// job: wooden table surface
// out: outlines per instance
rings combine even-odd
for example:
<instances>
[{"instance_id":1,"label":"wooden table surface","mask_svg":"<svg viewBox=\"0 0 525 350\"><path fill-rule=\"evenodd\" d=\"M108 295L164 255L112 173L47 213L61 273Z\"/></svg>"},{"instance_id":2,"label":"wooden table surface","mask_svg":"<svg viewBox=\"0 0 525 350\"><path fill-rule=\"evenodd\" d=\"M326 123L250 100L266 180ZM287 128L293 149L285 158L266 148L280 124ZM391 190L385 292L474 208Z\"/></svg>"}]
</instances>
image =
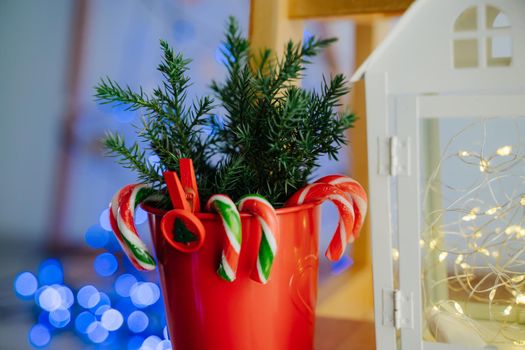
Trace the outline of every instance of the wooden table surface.
<instances>
[{"instance_id":1,"label":"wooden table surface","mask_svg":"<svg viewBox=\"0 0 525 350\"><path fill-rule=\"evenodd\" d=\"M343 319L317 318L316 322L315 345L315 350L375 350L375 335L374 324L368 321L348 320Z\"/></svg>"}]
</instances>

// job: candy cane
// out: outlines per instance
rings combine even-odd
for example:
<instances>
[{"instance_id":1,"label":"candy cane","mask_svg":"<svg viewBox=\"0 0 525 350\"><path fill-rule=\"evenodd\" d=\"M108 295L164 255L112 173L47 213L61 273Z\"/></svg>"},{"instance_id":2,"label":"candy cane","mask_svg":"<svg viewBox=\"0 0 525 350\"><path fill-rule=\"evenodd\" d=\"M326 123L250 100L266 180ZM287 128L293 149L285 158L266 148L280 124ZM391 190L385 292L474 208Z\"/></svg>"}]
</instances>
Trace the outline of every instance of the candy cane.
<instances>
[{"instance_id":1,"label":"candy cane","mask_svg":"<svg viewBox=\"0 0 525 350\"><path fill-rule=\"evenodd\" d=\"M226 239L221 257L221 262L218 271L219 276L227 281L231 282L235 280L238 265L240 250L242 242L242 232L240 215L233 201L228 196L220 194L217 194L210 197L206 206L208 210L212 209L218 213L221 219L226 235Z\"/></svg>"},{"instance_id":2,"label":"candy cane","mask_svg":"<svg viewBox=\"0 0 525 350\"><path fill-rule=\"evenodd\" d=\"M327 183L335 186L343 190L353 200L355 216L355 223L352 232L353 237L357 238L364 222L367 210L367 206L368 202L367 195L363 187L355 180L349 177L341 175L328 175L317 180L316 183Z\"/></svg>"},{"instance_id":3,"label":"candy cane","mask_svg":"<svg viewBox=\"0 0 525 350\"><path fill-rule=\"evenodd\" d=\"M139 270L145 270L149 271L155 269L156 265L154 258L138 235L134 222L134 214L136 206L154 191L148 185L140 184L132 184L124 187L115 194L111 202L110 215L110 221L113 231L126 255L134 266Z\"/></svg>"},{"instance_id":4,"label":"candy cane","mask_svg":"<svg viewBox=\"0 0 525 350\"><path fill-rule=\"evenodd\" d=\"M343 256L346 245L352 242L355 238L351 235L354 226L355 216L352 199L347 196L345 192L336 186L324 183L315 183L306 186L295 193L285 204L286 207L310 203L320 202L329 200L335 204L339 212L340 218L336 231L325 254L328 259L332 261L338 260Z\"/></svg>"},{"instance_id":5,"label":"candy cane","mask_svg":"<svg viewBox=\"0 0 525 350\"><path fill-rule=\"evenodd\" d=\"M250 194L242 197L238 204L239 211L245 211L255 216L262 228L262 235L257 260L257 273L253 273L253 278L257 281L263 284L267 284L271 269L277 250L277 244L276 239L278 232L278 222L275 210L273 207L264 197L257 194Z\"/></svg>"}]
</instances>

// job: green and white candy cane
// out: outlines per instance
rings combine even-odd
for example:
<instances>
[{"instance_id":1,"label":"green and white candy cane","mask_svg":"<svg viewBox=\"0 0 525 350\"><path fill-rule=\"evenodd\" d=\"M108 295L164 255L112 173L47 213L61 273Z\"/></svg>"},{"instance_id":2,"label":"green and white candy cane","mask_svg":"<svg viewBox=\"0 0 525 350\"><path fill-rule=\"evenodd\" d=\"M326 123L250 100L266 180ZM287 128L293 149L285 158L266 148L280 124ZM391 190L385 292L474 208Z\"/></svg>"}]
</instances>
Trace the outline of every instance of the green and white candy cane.
<instances>
[{"instance_id":1,"label":"green and white candy cane","mask_svg":"<svg viewBox=\"0 0 525 350\"><path fill-rule=\"evenodd\" d=\"M231 282L235 280L239 261L240 250L242 242L242 231L240 215L235 204L227 195L217 194L210 197L206 206L208 210L212 210L219 214L226 234L226 238L221 257L221 262L217 272L218 272L219 276L225 280Z\"/></svg>"},{"instance_id":2,"label":"green and white candy cane","mask_svg":"<svg viewBox=\"0 0 525 350\"><path fill-rule=\"evenodd\" d=\"M272 205L263 196L256 194L250 194L242 197L238 204L239 211L243 212L247 212L255 216L262 228L262 235L257 258L257 268L252 275L253 279L263 284L267 283L269 279L271 270L277 250L277 243L276 238L278 235L279 226L276 212Z\"/></svg>"},{"instance_id":3,"label":"green and white candy cane","mask_svg":"<svg viewBox=\"0 0 525 350\"><path fill-rule=\"evenodd\" d=\"M124 187L115 194L111 202L110 215L110 221L113 231L125 253L136 269L149 271L154 270L156 266L155 260L138 234L134 221L135 209L144 199L151 195L154 191L149 185L141 184L132 184Z\"/></svg>"}]
</instances>

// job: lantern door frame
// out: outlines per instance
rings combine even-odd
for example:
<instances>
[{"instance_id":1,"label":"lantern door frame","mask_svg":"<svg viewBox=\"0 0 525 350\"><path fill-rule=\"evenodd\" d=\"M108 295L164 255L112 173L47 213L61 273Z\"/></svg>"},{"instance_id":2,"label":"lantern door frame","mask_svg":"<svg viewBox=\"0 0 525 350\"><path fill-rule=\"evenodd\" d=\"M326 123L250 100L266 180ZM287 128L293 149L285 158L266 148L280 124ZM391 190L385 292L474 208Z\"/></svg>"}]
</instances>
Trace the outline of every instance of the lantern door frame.
<instances>
[{"instance_id":1,"label":"lantern door frame","mask_svg":"<svg viewBox=\"0 0 525 350\"><path fill-rule=\"evenodd\" d=\"M421 120L432 118L465 118L516 117L525 115L525 92L504 94L493 93L480 95L395 95L387 93L387 73L369 73L366 78L368 101L367 106L369 115L376 116L369 119L368 138L377 142L369 142L370 161L369 165L374 277L374 292L377 346L381 349L393 350L397 348L396 327L400 332L401 349L450 350L467 350L464 346L451 344L427 342L423 340L423 322L422 285L421 274L421 255L420 240L421 236L420 153L422 148L420 130ZM393 235L397 235L399 253L398 270L398 286L395 285L394 264L392 259ZM395 230L391 224L393 219L396 223Z\"/></svg>"}]
</instances>

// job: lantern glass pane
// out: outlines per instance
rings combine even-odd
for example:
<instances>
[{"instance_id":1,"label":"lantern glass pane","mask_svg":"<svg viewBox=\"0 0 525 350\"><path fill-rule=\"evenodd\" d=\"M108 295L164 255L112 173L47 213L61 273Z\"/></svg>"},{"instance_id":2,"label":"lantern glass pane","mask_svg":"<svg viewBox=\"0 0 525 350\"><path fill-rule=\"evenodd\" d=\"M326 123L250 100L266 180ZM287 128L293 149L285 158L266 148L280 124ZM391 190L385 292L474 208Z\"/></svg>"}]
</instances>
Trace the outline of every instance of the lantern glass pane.
<instances>
[{"instance_id":1,"label":"lantern glass pane","mask_svg":"<svg viewBox=\"0 0 525 350\"><path fill-rule=\"evenodd\" d=\"M437 118L423 119L421 125L421 184L422 218L421 222L422 256L423 317L426 330L424 334L425 340L457 344L465 346L480 347L484 344L501 345L525 344L525 117L483 118Z\"/></svg>"}]
</instances>

